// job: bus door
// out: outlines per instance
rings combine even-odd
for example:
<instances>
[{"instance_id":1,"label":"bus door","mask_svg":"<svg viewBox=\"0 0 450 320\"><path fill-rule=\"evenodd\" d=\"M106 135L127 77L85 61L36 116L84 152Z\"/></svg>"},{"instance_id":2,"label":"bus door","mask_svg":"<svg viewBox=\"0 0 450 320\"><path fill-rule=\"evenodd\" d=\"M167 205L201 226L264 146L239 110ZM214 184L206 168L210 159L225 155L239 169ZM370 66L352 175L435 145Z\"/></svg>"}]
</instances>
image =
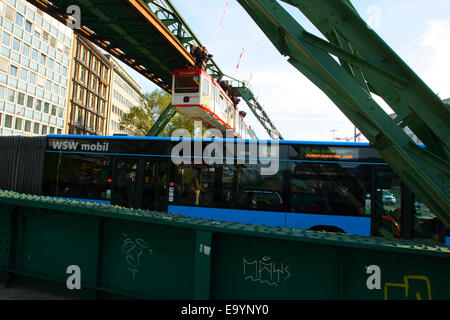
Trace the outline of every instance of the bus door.
<instances>
[{"instance_id":1,"label":"bus door","mask_svg":"<svg viewBox=\"0 0 450 320\"><path fill-rule=\"evenodd\" d=\"M153 159L142 159L142 165L143 169L142 182L141 208L145 210L158 211L162 211L167 212L167 201L168 197L167 188L167 180L168 162L163 160Z\"/></svg>"},{"instance_id":2,"label":"bus door","mask_svg":"<svg viewBox=\"0 0 450 320\"><path fill-rule=\"evenodd\" d=\"M140 200L138 196L140 185L139 177L143 175L140 172L139 159L135 158L114 158L114 167L112 189L112 197L111 204L131 208L140 208Z\"/></svg>"},{"instance_id":3,"label":"bus door","mask_svg":"<svg viewBox=\"0 0 450 320\"><path fill-rule=\"evenodd\" d=\"M388 166L374 166L372 169L372 184L371 193L366 195L366 209L370 208L372 216L372 234L376 236L382 236L386 238L400 238L402 235L402 187L400 179Z\"/></svg>"}]
</instances>

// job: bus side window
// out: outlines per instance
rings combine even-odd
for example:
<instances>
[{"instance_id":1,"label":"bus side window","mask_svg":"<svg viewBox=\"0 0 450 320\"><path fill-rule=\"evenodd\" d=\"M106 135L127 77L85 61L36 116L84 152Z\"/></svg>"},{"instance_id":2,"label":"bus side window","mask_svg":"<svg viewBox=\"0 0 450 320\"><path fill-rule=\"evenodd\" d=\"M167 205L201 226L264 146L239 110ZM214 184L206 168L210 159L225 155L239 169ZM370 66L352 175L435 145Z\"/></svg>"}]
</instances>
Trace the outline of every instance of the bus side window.
<instances>
[{"instance_id":1,"label":"bus side window","mask_svg":"<svg viewBox=\"0 0 450 320\"><path fill-rule=\"evenodd\" d=\"M413 226L413 238L418 240L432 242L439 242L443 244L449 241L450 234L450 230L447 230L445 226L436 216L424 203L420 201L420 198L416 197L414 200L414 213Z\"/></svg>"},{"instance_id":2,"label":"bus side window","mask_svg":"<svg viewBox=\"0 0 450 320\"><path fill-rule=\"evenodd\" d=\"M297 162L292 164L291 171L292 176L290 190L290 207L292 212L305 213L325 213L339 215L364 215L364 188L366 176L363 171L370 169L366 166L362 165L347 168L337 164L326 164Z\"/></svg>"},{"instance_id":3,"label":"bus side window","mask_svg":"<svg viewBox=\"0 0 450 320\"><path fill-rule=\"evenodd\" d=\"M84 199L109 200L111 195L111 185L109 181L111 177L111 158L107 156L68 154L48 154L46 159L44 179L44 194L58 197Z\"/></svg>"}]
</instances>

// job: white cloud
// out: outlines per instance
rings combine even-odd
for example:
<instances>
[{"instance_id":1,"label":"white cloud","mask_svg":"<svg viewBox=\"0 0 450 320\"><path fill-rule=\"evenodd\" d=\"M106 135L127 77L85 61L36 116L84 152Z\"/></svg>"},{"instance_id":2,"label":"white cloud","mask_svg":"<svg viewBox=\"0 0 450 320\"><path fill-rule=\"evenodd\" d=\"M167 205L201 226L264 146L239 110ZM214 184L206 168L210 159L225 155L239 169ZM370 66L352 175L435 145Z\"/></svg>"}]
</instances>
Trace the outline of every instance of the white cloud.
<instances>
[{"instance_id":1,"label":"white cloud","mask_svg":"<svg viewBox=\"0 0 450 320\"><path fill-rule=\"evenodd\" d=\"M258 97L258 101L263 107L284 138L292 140L332 140L331 129L336 129L336 137L342 137L353 136L354 126L328 97L307 78L286 62L270 66L268 65L253 73L253 82L254 94ZM246 122L251 123L253 128L259 128L255 131L261 136L265 138L264 131L260 125L254 125L253 116L248 116ZM238 108L249 113L248 107L242 102Z\"/></svg>"},{"instance_id":2,"label":"white cloud","mask_svg":"<svg viewBox=\"0 0 450 320\"><path fill-rule=\"evenodd\" d=\"M450 97L450 19L445 20L437 19L428 22L429 29L427 31L420 41L420 45L428 54L424 56L422 61L423 65L420 69L423 74L423 80L442 98L446 98Z\"/></svg>"},{"instance_id":3,"label":"white cloud","mask_svg":"<svg viewBox=\"0 0 450 320\"><path fill-rule=\"evenodd\" d=\"M437 94L443 99L450 97L450 32L450 19L435 19L427 22L427 29L415 39L402 47L397 51L401 52L404 59L417 75Z\"/></svg>"}]
</instances>

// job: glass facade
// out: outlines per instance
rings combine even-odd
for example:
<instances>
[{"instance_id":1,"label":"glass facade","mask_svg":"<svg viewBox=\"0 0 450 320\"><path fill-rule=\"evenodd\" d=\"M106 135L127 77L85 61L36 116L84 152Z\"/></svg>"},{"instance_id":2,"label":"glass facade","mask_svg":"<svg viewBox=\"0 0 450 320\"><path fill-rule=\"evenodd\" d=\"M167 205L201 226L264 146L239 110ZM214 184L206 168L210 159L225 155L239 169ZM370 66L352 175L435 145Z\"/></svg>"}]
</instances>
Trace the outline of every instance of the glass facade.
<instances>
[{"instance_id":1,"label":"glass facade","mask_svg":"<svg viewBox=\"0 0 450 320\"><path fill-rule=\"evenodd\" d=\"M41 135L64 132L69 79L70 59L73 33L71 29L25 1L0 1L0 128L0 134L9 135Z\"/></svg>"},{"instance_id":2,"label":"glass facade","mask_svg":"<svg viewBox=\"0 0 450 320\"><path fill-rule=\"evenodd\" d=\"M111 107L108 132L109 135L127 133L120 129L120 120L122 116L130 111L133 106L137 106L141 104L142 91L140 86L133 80L112 56L107 55L113 65L111 85Z\"/></svg>"}]
</instances>

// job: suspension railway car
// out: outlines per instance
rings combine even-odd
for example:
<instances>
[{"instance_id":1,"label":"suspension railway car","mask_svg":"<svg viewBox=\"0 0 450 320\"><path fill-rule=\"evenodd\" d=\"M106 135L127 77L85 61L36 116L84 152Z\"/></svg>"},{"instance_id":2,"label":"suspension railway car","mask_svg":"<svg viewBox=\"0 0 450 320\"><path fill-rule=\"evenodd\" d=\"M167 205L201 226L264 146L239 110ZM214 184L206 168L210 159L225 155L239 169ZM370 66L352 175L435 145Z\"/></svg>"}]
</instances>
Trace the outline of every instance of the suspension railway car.
<instances>
[{"instance_id":1,"label":"suspension railway car","mask_svg":"<svg viewBox=\"0 0 450 320\"><path fill-rule=\"evenodd\" d=\"M238 110L217 81L204 71L200 69L180 69L173 72L172 96L172 104L176 111L194 120L202 121L204 125L210 128L218 128L222 133L230 129L237 138L245 139L248 138L248 128Z\"/></svg>"}]
</instances>

